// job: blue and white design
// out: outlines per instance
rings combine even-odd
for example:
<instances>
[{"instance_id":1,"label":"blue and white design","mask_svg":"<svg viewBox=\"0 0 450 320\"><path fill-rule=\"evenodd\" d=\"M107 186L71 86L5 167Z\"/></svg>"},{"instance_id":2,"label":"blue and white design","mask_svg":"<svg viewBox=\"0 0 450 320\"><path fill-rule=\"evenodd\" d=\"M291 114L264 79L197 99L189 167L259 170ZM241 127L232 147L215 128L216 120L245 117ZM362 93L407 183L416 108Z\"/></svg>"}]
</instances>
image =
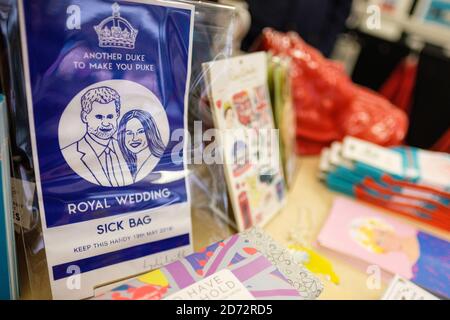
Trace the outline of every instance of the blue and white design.
<instances>
[{"instance_id":1,"label":"blue and white design","mask_svg":"<svg viewBox=\"0 0 450 320\"><path fill-rule=\"evenodd\" d=\"M117 2L112 5L113 12L113 16L104 20L98 25L94 27L94 28L98 35L100 47L110 47L114 48L135 49L135 43L138 32L138 30L134 29L130 23L120 15L120 7Z\"/></svg>"},{"instance_id":2,"label":"blue and white design","mask_svg":"<svg viewBox=\"0 0 450 320\"><path fill-rule=\"evenodd\" d=\"M151 173L165 153L169 140L170 128L164 108L156 96L149 90L132 82L124 80L113 80L95 84L79 93L70 103L62 117L59 126L59 138L61 150L67 163L79 176L92 183L105 187L119 187L130 186L143 180ZM80 120L73 116L78 112ZM136 98L137 94L142 98Z\"/></svg>"},{"instance_id":3,"label":"blue and white design","mask_svg":"<svg viewBox=\"0 0 450 320\"><path fill-rule=\"evenodd\" d=\"M39 205L53 298L86 298L94 295L94 288L166 264L191 252L190 196L187 185L186 144L182 137L170 139L174 133L184 132L187 122L187 103L190 73L194 6L166 1L145 0L114 1L110 0L19 0L19 9L31 134Z\"/></svg>"}]
</instances>

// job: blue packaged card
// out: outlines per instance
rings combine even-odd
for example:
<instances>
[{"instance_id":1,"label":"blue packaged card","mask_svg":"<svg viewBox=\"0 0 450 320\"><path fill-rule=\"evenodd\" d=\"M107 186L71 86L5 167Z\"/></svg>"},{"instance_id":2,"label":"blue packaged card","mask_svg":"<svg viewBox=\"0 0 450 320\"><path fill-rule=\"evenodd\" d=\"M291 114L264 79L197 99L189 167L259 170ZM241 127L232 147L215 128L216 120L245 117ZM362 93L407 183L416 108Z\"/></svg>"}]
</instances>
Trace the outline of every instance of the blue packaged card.
<instances>
[{"instance_id":1,"label":"blue packaged card","mask_svg":"<svg viewBox=\"0 0 450 320\"><path fill-rule=\"evenodd\" d=\"M190 200L187 182L185 127L187 123L187 104L192 48L193 6L168 1L50 0L20 0L19 12L29 115L39 204L51 289L54 298L86 298L94 295L94 288L137 274L167 263L191 252L191 231Z\"/></svg>"}]
</instances>

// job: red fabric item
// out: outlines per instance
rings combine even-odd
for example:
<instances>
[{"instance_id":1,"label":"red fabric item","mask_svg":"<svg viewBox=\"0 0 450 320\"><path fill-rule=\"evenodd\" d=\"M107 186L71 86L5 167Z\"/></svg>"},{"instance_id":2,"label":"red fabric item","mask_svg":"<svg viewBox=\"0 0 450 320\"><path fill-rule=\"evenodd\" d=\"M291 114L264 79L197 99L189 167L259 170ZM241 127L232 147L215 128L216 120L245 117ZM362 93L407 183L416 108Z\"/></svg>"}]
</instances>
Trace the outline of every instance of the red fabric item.
<instances>
[{"instance_id":1,"label":"red fabric item","mask_svg":"<svg viewBox=\"0 0 450 320\"><path fill-rule=\"evenodd\" d=\"M447 131L439 141L434 145L432 149L433 151L450 153L450 129L447 130Z\"/></svg>"},{"instance_id":2,"label":"red fabric item","mask_svg":"<svg viewBox=\"0 0 450 320\"><path fill-rule=\"evenodd\" d=\"M409 114L411 108L416 80L418 67L418 62L416 58L408 57L402 61L382 87L380 90L380 94L388 99L392 103Z\"/></svg>"},{"instance_id":3,"label":"red fabric item","mask_svg":"<svg viewBox=\"0 0 450 320\"><path fill-rule=\"evenodd\" d=\"M299 154L319 154L323 148L330 145L333 141L340 140L349 135L384 146L400 145L406 135L408 124L406 114L394 106L375 92L354 84L346 74L342 65L327 59L317 50L308 45L295 33L281 33L267 28L263 33L259 48L268 51L275 55L288 57L292 60L291 69L293 100L296 112L297 128L297 150Z\"/></svg>"}]
</instances>

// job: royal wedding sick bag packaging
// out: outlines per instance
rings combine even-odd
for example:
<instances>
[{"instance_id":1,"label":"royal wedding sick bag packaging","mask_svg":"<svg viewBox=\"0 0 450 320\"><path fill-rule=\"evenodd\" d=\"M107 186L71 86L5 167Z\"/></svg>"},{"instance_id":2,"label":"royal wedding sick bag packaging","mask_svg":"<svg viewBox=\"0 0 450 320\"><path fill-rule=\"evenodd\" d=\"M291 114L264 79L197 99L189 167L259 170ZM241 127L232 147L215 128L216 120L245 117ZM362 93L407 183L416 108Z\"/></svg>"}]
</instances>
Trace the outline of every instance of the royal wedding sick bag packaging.
<instances>
[{"instance_id":1,"label":"royal wedding sick bag packaging","mask_svg":"<svg viewBox=\"0 0 450 320\"><path fill-rule=\"evenodd\" d=\"M16 11L20 32L20 44L7 35L11 46L21 46L26 102L26 108L13 103L12 109L28 113L31 173L26 179L36 184L35 202L39 213L41 230L25 240L30 278L46 278L35 266L45 264L52 297L56 299L87 298L93 296L96 289L112 282L148 271L185 256L192 251L190 203L185 156L186 143L184 137L187 119L187 101L189 85L194 14L193 6L169 1L47 0L21 0L9 10L10 24L14 24ZM3 1L3 9L10 1ZM16 95L21 93L16 85Z\"/></svg>"}]
</instances>

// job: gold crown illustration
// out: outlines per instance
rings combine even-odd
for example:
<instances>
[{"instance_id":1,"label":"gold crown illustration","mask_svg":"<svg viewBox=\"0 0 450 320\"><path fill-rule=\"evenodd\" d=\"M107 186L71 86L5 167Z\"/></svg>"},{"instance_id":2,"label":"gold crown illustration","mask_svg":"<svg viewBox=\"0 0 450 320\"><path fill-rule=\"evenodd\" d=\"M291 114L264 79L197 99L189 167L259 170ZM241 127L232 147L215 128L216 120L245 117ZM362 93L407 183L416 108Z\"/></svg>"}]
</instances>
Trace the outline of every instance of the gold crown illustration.
<instances>
[{"instance_id":1,"label":"gold crown illustration","mask_svg":"<svg viewBox=\"0 0 450 320\"><path fill-rule=\"evenodd\" d=\"M129 49L134 49L137 36L138 30L134 29L132 25L125 19L120 15L120 7L118 3L114 3L112 7L113 12L112 16L105 19L98 25L94 27L99 39L99 46L102 47L122 48Z\"/></svg>"}]
</instances>

